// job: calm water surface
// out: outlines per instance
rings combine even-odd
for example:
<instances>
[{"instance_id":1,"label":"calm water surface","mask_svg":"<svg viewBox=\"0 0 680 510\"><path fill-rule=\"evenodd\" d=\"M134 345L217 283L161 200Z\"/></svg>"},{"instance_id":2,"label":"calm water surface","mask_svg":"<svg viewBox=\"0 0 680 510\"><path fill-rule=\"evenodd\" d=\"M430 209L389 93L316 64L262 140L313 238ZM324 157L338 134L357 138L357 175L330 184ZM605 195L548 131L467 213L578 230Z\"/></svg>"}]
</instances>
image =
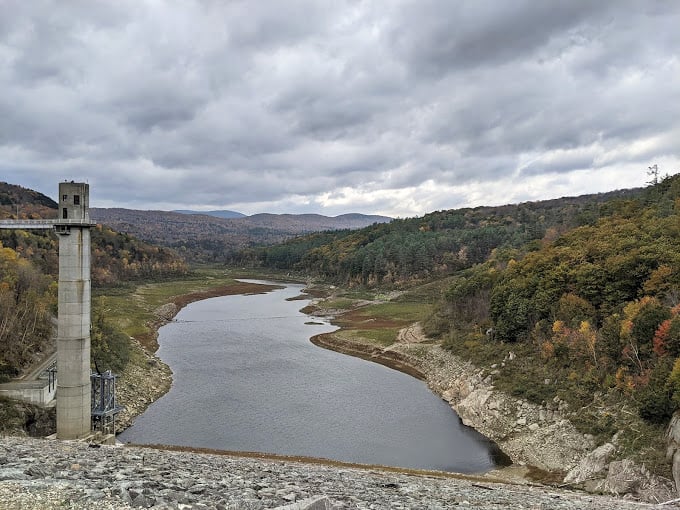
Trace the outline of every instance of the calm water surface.
<instances>
[{"instance_id":1,"label":"calm water surface","mask_svg":"<svg viewBox=\"0 0 680 510\"><path fill-rule=\"evenodd\" d=\"M462 472L480 472L494 468L493 447L483 436L464 426L448 405L429 391L423 382L386 367L314 346L308 339L313 335L334 330L325 320L313 319L321 324L304 324L311 319L298 311L309 301L285 300L299 295L303 286L289 284L283 289L263 294L219 297L190 304L177 315L176 321L160 328L158 355L172 368L174 381L171 390L135 421L134 425L119 436L121 441L145 444L156 443L241 451L251 451L330 458L343 461Z\"/></svg>"}]
</instances>

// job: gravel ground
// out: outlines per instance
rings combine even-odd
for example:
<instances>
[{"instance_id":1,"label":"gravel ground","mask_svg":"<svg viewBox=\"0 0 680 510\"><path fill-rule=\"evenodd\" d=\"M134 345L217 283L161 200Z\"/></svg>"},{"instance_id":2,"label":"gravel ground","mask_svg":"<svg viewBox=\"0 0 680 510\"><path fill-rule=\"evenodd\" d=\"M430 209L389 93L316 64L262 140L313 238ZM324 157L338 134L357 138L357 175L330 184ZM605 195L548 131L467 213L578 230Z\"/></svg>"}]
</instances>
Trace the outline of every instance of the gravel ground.
<instances>
[{"instance_id":1,"label":"gravel ground","mask_svg":"<svg viewBox=\"0 0 680 510\"><path fill-rule=\"evenodd\" d=\"M456 478L444 476L406 474L371 468L364 469L276 460L269 460L222 455L115 446L92 447L84 443L9 437L0 438L0 509L104 509L147 508L194 509L271 509L318 497L325 497L323 509L446 509L451 508L486 509L606 509L679 508L672 505L658 506L543 487L497 483L489 478Z\"/></svg>"}]
</instances>

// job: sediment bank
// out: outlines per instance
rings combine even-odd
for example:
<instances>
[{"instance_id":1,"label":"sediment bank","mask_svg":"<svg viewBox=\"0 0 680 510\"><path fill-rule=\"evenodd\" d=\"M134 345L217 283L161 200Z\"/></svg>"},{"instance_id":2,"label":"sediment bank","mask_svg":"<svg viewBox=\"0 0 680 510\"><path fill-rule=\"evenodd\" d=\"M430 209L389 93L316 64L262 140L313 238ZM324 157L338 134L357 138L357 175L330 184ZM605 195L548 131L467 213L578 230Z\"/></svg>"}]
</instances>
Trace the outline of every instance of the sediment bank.
<instances>
[{"instance_id":1,"label":"sediment bank","mask_svg":"<svg viewBox=\"0 0 680 510\"><path fill-rule=\"evenodd\" d=\"M387 351L378 347L349 341L349 340L337 338L331 333L324 333L313 337L309 340L315 345L345 354L382 364L391 368L398 370L421 380L426 381L426 375L417 367L412 362L408 357L397 351Z\"/></svg>"}]
</instances>

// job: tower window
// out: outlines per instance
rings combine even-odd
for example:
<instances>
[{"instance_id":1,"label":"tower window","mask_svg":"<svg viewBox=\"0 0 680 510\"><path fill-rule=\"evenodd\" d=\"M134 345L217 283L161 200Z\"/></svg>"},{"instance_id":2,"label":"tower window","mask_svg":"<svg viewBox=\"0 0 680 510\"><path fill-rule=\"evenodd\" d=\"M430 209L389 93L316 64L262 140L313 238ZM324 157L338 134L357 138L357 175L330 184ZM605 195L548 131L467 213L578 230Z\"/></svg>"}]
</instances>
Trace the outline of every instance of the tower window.
<instances>
[{"instance_id":1,"label":"tower window","mask_svg":"<svg viewBox=\"0 0 680 510\"><path fill-rule=\"evenodd\" d=\"M68 217L68 210L67 208L63 208L62 211L62 217L63 219L67 219Z\"/></svg>"},{"instance_id":2,"label":"tower window","mask_svg":"<svg viewBox=\"0 0 680 510\"><path fill-rule=\"evenodd\" d=\"M80 205L80 196L78 195L74 195L74 205Z\"/></svg>"},{"instance_id":3,"label":"tower window","mask_svg":"<svg viewBox=\"0 0 680 510\"><path fill-rule=\"evenodd\" d=\"M64 194L63 196L62 194L62 201L64 201L64 203L67 199L68 195Z\"/></svg>"}]
</instances>

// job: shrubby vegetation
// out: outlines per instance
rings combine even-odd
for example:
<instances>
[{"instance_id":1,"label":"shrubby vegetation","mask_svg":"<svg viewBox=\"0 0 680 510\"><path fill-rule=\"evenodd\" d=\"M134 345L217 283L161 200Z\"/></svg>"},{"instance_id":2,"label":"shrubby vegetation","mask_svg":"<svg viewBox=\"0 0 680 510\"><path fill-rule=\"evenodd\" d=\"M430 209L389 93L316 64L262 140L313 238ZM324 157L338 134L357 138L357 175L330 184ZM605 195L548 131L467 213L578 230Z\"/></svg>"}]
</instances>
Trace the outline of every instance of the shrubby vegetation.
<instances>
[{"instance_id":1,"label":"shrubby vegetation","mask_svg":"<svg viewBox=\"0 0 680 510\"><path fill-rule=\"evenodd\" d=\"M101 373L109 369L114 373L120 374L124 369L130 359L131 349L129 337L113 325L107 318L108 311L106 298L101 297L93 301L91 324L91 355L93 368Z\"/></svg>"}]
</instances>

